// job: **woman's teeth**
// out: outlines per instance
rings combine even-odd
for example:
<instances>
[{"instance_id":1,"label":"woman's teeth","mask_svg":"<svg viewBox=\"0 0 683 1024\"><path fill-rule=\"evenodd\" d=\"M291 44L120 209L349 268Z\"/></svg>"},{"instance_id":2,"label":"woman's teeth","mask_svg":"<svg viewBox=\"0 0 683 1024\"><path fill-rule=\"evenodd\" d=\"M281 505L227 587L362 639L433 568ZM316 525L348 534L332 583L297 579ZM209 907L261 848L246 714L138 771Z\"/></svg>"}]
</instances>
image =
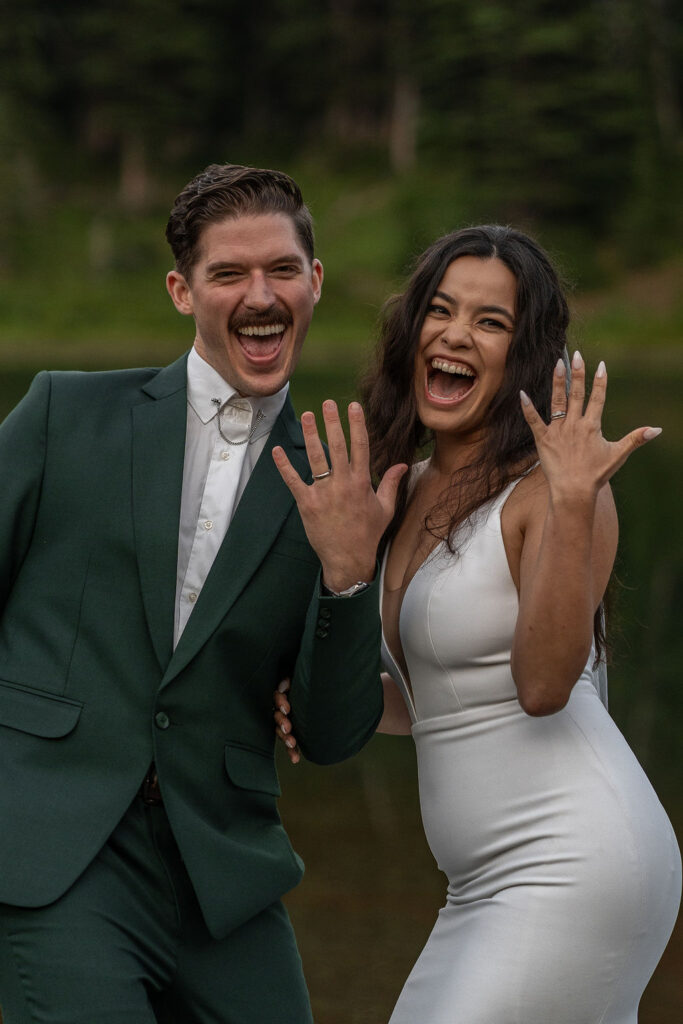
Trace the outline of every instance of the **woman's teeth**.
<instances>
[{"instance_id":1,"label":"woman's teeth","mask_svg":"<svg viewBox=\"0 0 683 1024\"><path fill-rule=\"evenodd\" d=\"M434 358L431 362L432 368L447 373L470 377L474 378L476 375L470 368L462 364L449 362L439 358Z\"/></svg>"},{"instance_id":2,"label":"woman's teeth","mask_svg":"<svg viewBox=\"0 0 683 1024\"><path fill-rule=\"evenodd\" d=\"M440 402L456 402L462 400L472 389L476 382L476 373L468 366L437 357L431 360L427 383L428 394Z\"/></svg>"}]
</instances>

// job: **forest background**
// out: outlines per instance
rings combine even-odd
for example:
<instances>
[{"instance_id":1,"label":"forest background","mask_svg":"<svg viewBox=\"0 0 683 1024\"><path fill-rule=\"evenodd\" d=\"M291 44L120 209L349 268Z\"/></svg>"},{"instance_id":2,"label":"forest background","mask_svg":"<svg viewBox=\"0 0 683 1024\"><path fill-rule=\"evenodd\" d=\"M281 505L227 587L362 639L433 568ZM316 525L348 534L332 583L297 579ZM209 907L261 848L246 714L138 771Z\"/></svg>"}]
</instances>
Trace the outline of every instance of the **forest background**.
<instances>
[{"instance_id":1,"label":"forest background","mask_svg":"<svg viewBox=\"0 0 683 1024\"><path fill-rule=\"evenodd\" d=\"M682 836L681 772L683 545L680 529L683 365L681 60L683 11L673 0L476 0L264 0L256 6L227 0L59 0L23 0L0 20L0 404L3 414L22 395L33 372L44 366L87 369L169 362L191 343L191 325L172 311L163 283L170 262L163 229L175 192L208 162L225 161L280 167L298 179L316 220L318 253L326 268L325 289L292 391L299 412L327 396L351 398L357 373L367 361L380 304L401 282L412 258L439 234L464 224L498 220L532 232L556 257L571 289L573 340L593 366L604 356L610 375L606 432L611 436L644 422L664 426L664 436L635 457L614 481L623 525L613 626L615 657L610 671L612 712L647 769ZM282 768L283 815L309 866L307 882L290 898L319 1024L382 1024L433 920L444 886L424 845L416 802L413 752L409 743L379 736L358 759L336 769ZM683 997L678 969L683 946L680 927L644 999L641 1024L678 1023Z\"/></svg>"}]
</instances>

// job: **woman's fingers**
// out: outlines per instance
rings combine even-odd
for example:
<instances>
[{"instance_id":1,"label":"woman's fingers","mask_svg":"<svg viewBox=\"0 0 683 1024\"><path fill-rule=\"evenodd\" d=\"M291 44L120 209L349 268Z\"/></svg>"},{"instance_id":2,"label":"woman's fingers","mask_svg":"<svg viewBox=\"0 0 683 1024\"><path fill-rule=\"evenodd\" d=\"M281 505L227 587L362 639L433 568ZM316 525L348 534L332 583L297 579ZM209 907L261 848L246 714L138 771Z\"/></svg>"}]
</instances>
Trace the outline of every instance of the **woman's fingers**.
<instances>
[{"instance_id":1,"label":"woman's fingers","mask_svg":"<svg viewBox=\"0 0 683 1024\"><path fill-rule=\"evenodd\" d=\"M535 440L538 444L543 435L546 425L538 413L533 403L525 391L521 390L520 393L521 406L524 417L531 429Z\"/></svg>"},{"instance_id":2,"label":"woman's fingers","mask_svg":"<svg viewBox=\"0 0 683 1024\"><path fill-rule=\"evenodd\" d=\"M556 365L553 373L551 403L551 420L560 419L566 415L567 403L566 378L566 368L563 360L559 359Z\"/></svg>"},{"instance_id":3,"label":"woman's fingers","mask_svg":"<svg viewBox=\"0 0 683 1024\"><path fill-rule=\"evenodd\" d=\"M634 429L618 441L614 442L610 446L613 452L613 456L610 477L622 466L633 452L658 436L662 433L662 428L646 426Z\"/></svg>"},{"instance_id":4,"label":"woman's fingers","mask_svg":"<svg viewBox=\"0 0 683 1024\"><path fill-rule=\"evenodd\" d=\"M298 750L296 740L291 731L291 724L288 717L290 706L283 694L279 690L274 693L275 706L274 717L276 724L276 737L285 745L290 761L294 764L298 763L300 759L300 754Z\"/></svg>"},{"instance_id":5,"label":"woman's fingers","mask_svg":"<svg viewBox=\"0 0 683 1024\"><path fill-rule=\"evenodd\" d=\"M586 408L586 417L600 430L603 409L605 404L607 381L607 374L604 361L600 361L594 377L591 393Z\"/></svg>"},{"instance_id":6,"label":"woman's fingers","mask_svg":"<svg viewBox=\"0 0 683 1024\"><path fill-rule=\"evenodd\" d=\"M572 357L571 368L571 381L568 401L567 402L567 416L573 418L580 418L583 414L585 394L585 365L580 353L577 350Z\"/></svg>"}]
</instances>

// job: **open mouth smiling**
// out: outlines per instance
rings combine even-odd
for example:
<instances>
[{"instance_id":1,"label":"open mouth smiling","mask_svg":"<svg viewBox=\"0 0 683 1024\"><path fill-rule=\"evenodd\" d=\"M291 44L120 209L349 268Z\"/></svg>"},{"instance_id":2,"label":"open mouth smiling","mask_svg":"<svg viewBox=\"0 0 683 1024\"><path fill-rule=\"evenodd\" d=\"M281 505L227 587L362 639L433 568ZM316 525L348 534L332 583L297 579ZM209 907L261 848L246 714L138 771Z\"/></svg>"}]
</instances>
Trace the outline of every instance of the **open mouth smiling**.
<instances>
[{"instance_id":1,"label":"open mouth smiling","mask_svg":"<svg viewBox=\"0 0 683 1024\"><path fill-rule=\"evenodd\" d=\"M463 363L451 361L435 356L428 365L427 380L427 390L429 398L441 404L456 404L463 400L469 394L476 384L477 380L477 375L470 367Z\"/></svg>"},{"instance_id":2,"label":"open mouth smiling","mask_svg":"<svg viewBox=\"0 0 683 1024\"><path fill-rule=\"evenodd\" d=\"M248 325L241 325L236 328L236 332L241 348L249 359L253 361L267 361L272 359L278 354L283 340L287 324L278 321L267 324L258 325L254 324Z\"/></svg>"}]
</instances>

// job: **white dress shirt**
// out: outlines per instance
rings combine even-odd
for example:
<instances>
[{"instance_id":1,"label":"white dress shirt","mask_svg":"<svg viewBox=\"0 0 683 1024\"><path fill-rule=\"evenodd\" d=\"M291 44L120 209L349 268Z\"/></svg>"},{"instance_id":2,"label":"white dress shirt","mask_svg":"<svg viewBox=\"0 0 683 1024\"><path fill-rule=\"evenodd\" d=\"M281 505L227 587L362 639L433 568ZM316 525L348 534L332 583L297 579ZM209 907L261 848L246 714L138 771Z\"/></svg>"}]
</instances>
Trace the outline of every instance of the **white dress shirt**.
<instances>
[{"instance_id":1,"label":"white dress shirt","mask_svg":"<svg viewBox=\"0 0 683 1024\"><path fill-rule=\"evenodd\" d=\"M246 398L241 396L192 348L187 362L187 426L179 530L174 635L174 648L178 642L201 591L253 469L286 399L288 384L272 396ZM218 429L219 415L222 432L235 444L228 444L221 436Z\"/></svg>"}]
</instances>

